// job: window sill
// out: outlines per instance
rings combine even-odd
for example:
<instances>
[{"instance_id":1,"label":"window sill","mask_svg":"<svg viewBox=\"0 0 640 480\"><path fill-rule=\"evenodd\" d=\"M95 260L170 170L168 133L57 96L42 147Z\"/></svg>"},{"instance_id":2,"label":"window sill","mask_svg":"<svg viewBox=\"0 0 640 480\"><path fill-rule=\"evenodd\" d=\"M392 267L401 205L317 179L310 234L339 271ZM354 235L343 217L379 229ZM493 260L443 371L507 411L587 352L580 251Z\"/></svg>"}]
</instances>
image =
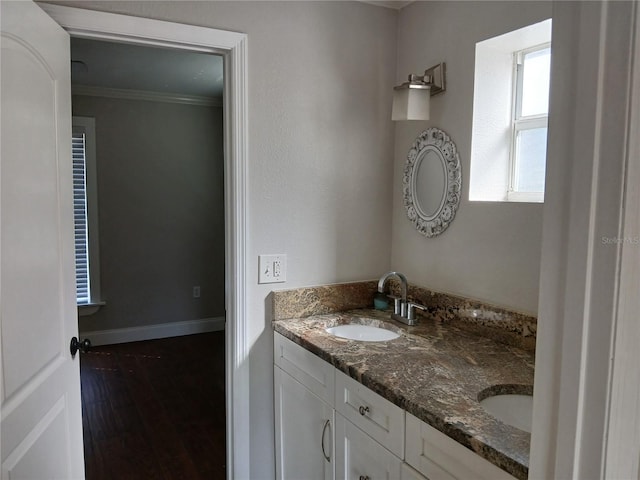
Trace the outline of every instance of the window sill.
<instances>
[{"instance_id":1,"label":"window sill","mask_svg":"<svg viewBox=\"0 0 640 480\"><path fill-rule=\"evenodd\" d=\"M544 203L544 192L515 192L511 191L507 193L507 202L516 202L539 203Z\"/></svg>"},{"instance_id":2,"label":"window sill","mask_svg":"<svg viewBox=\"0 0 640 480\"><path fill-rule=\"evenodd\" d=\"M94 314L98 312L101 307L102 306L106 305L106 302L98 302L94 303L78 305L77 304L78 316L89 316Z\"/></svg>"}]
</instances>

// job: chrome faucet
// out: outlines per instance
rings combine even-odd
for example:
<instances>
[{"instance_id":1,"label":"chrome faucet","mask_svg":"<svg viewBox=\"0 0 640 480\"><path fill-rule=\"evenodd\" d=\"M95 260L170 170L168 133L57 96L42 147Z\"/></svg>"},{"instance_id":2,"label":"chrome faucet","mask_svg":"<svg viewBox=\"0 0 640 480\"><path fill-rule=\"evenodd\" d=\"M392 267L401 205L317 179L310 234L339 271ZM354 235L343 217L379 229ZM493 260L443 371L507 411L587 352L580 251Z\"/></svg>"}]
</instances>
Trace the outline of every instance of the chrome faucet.
<instances>
[{"instance_id":1,"label":"chrome faucet","mask_svg":"<svg viewBox=\"0 0 640 480\"><path fill-rule=\"evenodd\" d=\"M394 300L394 311L391 315L392 319L396 320L408 325L415 325L417 321L415 313L416 308L423 310L427 310L424 306L408 301L407 298L408 283L406 278L401 272L391 271L383 274L378 283L378 292L384 294L385 285L388 279L393 276L397 277L399 279L401 288L401 297L391 295L387 295Z\"/></svg>"}]
</instances>

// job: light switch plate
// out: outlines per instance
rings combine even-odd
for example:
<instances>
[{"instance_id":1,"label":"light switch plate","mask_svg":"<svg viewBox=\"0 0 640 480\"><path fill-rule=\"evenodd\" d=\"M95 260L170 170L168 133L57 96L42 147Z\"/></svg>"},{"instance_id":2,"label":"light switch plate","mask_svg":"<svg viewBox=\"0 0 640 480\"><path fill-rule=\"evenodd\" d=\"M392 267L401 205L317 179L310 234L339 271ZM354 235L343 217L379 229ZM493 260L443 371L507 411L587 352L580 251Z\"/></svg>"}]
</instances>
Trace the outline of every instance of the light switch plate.
<instances>
[{"instance_id":1,"label":"light switch plate","mask_svg":"<svg viewBox=\"0 0 640 480\"><path fill-rule=\"evenodd\" d=\"M273 254L269 255L259 255L259 275L258 284L278 283L286 282L287 258L286 254Z\"/></svg>"}]
</instances>

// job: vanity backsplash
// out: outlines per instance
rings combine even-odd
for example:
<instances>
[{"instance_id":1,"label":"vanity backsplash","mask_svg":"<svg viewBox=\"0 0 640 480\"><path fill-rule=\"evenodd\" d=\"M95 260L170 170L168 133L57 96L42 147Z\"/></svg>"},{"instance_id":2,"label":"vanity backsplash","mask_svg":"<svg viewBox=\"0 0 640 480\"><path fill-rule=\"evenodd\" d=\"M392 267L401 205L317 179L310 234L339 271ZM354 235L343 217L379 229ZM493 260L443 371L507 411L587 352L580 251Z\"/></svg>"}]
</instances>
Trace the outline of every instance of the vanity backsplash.
<instances>
[{"instance_id":1,"label":"vanity backsplash","mask_svg":"<svg viewBox=\"0 0 640 480\"><path fill-rule=\"evenodd\" d=\"M512 311L474 300L454 295L432 291L425 288L410 285L408 291L408 299L425 306L428 310L418 312L419 318L429 319L441 322L455 322L458 327L528 351L535 351L537 319L535 317ZM373 299L377 291L377 281L366 281L318 286L276 291L272 292L273 320L281 320L293 318L300 318L362 308L373 308ZM400 285L392 280L390 284L392 293L397 295L400 290Z\"/></svg>"}]
</instances>

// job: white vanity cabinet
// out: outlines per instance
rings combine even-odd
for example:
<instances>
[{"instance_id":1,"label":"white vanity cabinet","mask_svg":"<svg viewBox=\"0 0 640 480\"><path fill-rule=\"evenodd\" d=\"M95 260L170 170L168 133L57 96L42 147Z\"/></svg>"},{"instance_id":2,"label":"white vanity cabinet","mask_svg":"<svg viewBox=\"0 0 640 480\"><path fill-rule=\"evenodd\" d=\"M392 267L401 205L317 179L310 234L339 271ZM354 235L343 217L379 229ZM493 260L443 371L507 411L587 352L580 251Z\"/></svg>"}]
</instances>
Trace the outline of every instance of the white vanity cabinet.
<instances>
[{"instance_id":1,"label":"white vanity cabinet","mask_svg":"<svg viewBox=\"0 0 640 480\"><path fill-rule=\"evenodd\" d=\"M428 479L412 468L406 463L401 464L401 471L400 480L449 480L449 477L433 477L432 479Z\"/></svg>"},{"instance_id":2,"label":"white vanity cabinet","mask_svg":"<svg viewBox=\"0 0 640 480\"><path fill-rule=\"evenodd\" d=\"M333 408L334 384L334 369L331 365L280 335L275 333L274 382L276 462L276 478L280 480L304 479L309 480L333 480L335 476L334 448L335 412Z\"/></svg>"},{"instance_id":3,"label":"white vanity cabinet","mask_svg":"<svg viewBox=\"0 0 640 480\"><path fill-rule=\"evenodd\" d=\"M414 416L408 413L298 345L275 332L274 337L275 353L274 357L276 476L277 480L379 480L465 480L471 478L479 480L516 480L512 476Z\"/></svg>"},{"instance_id":4,"label":"white vanity cabinet","mask_svg":"<svg viewBox=\"0 0 640 480\"><path fill-rule=\"evenodd\" d=\"M397 457L353 424L338 413L336 417L336 478L342 480L373 480L384 479L389 480L400 479L402 460Z\"/></svg>"},{"instance_id":5,"label":"white vanity cabinet","mask_svg":"<svg viewBox=\"0 0 640 480\"><path fill-rule=\"evenodd\" d=\"M478 480L516 480L513 476L471 451L452 439L411 414L406 413L406 454L405 461L423 475L432 480L461 480L471 478Z\"/></svg>"},{"instance_id":6,"label":"white vanity cabinet","mask_svg":"<svg viewBox=\"0 0 640 480\"><path fill-rule=\"evenodd\" d=\"M399 479L401 474L400 470L404 453L405 412L398 407L342 372L336 370L336 398L335 402L336 414L336 479L352 480Z\"/></svg>"},{"instance_id":7,"label":"white vanity cabinet","mask_svg":"<svg viewBox=\"0 0 640 480\"><path fill-rule=\"evenodd\" d=\"M364 432L385 448L400 458L404 458L405 422L405 412L400 408L340 371L336 371L336 396L335 407L337 412Z\"/></svg>"},{"instance_id":8,"label":"white vanity cabinet","mask_svg":"<svg viewBox=\"0 0 640 480\"><path fill-rule=\"evenodd\" d=\"M335 368L329 363L325 361L288 339L278 333L274 333L274 364L288 374L301 383L313 393L329 405L333 406L335 393Z\"/></svg>"},{"instance_id":9,"label":"white vanity cabinet","mask_svg":"<svg viewBox=\"0 0 640 480\"><path fill-rule=\"evenodd\" d=\"M276 465L276 478L283 480L299 479L334 480L334 445L333 434L335 422L334 410L300 383L276 366L274 370L275 399L276 445L277 458Z\"/></svg>"}]
</instances>

